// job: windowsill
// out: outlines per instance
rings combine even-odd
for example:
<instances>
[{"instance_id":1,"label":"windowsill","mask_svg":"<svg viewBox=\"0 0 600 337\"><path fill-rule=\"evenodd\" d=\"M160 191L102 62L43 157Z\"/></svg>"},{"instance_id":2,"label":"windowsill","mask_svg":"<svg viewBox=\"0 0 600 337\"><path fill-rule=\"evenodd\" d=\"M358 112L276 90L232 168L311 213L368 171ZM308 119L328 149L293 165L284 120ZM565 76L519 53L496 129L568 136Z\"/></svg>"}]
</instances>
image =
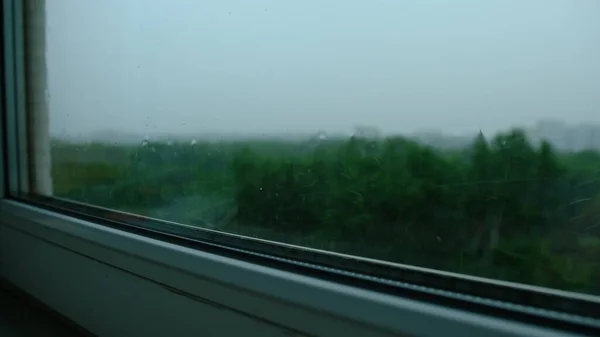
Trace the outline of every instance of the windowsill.
<instances>
[{"instance_id":1,"label":"windowsill","mask_svg":"<svg viewBox=\"0 0 600 337\"><path fill-rule=\"evenodd\" d=\"M8 284L4 280L0 279L0 335L17 337L22 336L29 336L52 337L58 336L65 337L93 337L90 333L81 329L70 322L65 322L64 318L24 294L13 286ZM35 321L35 325L30 323Z\"/></svg>"},{"instance_id":2,"label":"windowsill","mask_svg":"<svg viewBox=\"0 0 600 337\"><path fill-rule=\"evenodd\" d=\"M25 254L41 261L52 259L52 256L32 256L40 253L17 244L11 238L18 236L23 240L36 240L84 258L80 261L93 261L151 283L174 296L182 296L205 305L234 312L247 318L294 332L314 335L385 336L404 334L422 336L456 335L515 336L565 336L565 334L536 327L387 295L278 270L213 254L121 231L34 207L16 201L2 200L0 204L0 250L5 259ZM9 264L10 260L3 263L2 276L33 288L45 278L26 271L29 266ZM94 329L90 329L94 316L69 317L69 313L62 313L75 321L90 320L79 324L95 333ZM79 303L70 307L80 310L93 310L95 303ZM115 289L119 289L119 277L103 280ZM54 277L72 278L77 270ZM102 297L90 283L88 291ZM103 317L105 324L111 324L111 317ZM197 317L198 324L202 324L202 317ZM77 301L66 297L63 301ZM58 258L53 263L61 263ZM45 303L52 307L54 303Z\"/></svg>"}]
</instances>

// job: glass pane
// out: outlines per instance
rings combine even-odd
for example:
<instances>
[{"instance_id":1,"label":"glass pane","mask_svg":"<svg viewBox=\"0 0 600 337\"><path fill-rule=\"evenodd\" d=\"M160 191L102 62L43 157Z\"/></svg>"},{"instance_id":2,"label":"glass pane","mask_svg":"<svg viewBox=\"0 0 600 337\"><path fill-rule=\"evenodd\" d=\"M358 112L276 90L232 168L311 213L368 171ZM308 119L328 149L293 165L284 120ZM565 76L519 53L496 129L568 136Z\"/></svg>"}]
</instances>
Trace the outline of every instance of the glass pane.
<instances>
[{"instance_id":1,"label":"glass pane","mask_svg":"<svg viewBox=\"0 0 600 337\"><path fill-rule=\"evenodd\" d=\"M47 0L47 53L53 189L55 196L197 226L368 257L481 276L576 291L600 294L600 4L597 0L457 1L316 1L249 1L117 0L106 1Z\"/></svg>"}]
</instances>

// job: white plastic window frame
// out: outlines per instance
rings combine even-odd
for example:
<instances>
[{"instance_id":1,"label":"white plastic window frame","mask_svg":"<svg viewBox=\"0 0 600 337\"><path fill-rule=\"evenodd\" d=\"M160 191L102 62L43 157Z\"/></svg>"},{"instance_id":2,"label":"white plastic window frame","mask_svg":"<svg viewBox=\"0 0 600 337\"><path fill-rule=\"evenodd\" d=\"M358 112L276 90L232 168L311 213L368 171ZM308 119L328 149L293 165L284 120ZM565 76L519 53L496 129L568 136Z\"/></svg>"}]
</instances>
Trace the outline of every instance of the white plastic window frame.
<instances>
[{"instance_id":1,"label":"white plastic window frame","mask_svg":"<svg viewBox=\"0 0 600 337\"><path fill-rule=\"evenodd\" d=\"M7 131L0 143L1 172L4 184L0 198L0 278L12 283L96 335L160 336L169 331L178 333L172 335L203 335L323 336L574 336L563 332L379 293L263 266L189 248L110 228L98 224L42 209L7 197L11 194L32 190L37 193L51 194L47 126L48 114L44 96L46 77L43 55L43 38L35 37L43 27L44 0L4 0L3 5L5 44L5 68L4 107L0 121ZM25 34L23 18L40 22ZM43 136L32 139L27 137L26 128L32 129ZM24 58L24 48L36 50L33 57ZM37 168L34 177L27 171L28 166ZM169 312L161 316L155 312L161 308ZM37 114L28 120L25 112ZM206 318L193 311L206 312ZM36 85L26 85L25 79ZM42 123L31 124L32 119Z\"/></svg>"}]
</instances>

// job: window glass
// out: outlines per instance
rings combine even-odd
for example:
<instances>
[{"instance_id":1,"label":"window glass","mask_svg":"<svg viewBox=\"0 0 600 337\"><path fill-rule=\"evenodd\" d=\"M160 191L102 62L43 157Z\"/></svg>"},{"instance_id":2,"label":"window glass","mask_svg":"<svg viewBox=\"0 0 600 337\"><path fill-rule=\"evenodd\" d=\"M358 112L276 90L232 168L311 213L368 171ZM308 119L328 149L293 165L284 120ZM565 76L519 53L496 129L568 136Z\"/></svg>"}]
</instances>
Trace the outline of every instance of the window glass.
<instances>
[{"instance_id":1,"label":"window glass","mask_svg":"<svg viewBox=\"0 0 600 337\"><path fill-rule=\"evenodd\" d=\"M101 1L53 0L46 3L49 130L51 135L52 181L55 196L172 221L283 242L438 269L569 290L600 294L600 4L597 0L449 1L346 0L342 1L220 0L107 0Z\"/></svg>"}]
</instances>

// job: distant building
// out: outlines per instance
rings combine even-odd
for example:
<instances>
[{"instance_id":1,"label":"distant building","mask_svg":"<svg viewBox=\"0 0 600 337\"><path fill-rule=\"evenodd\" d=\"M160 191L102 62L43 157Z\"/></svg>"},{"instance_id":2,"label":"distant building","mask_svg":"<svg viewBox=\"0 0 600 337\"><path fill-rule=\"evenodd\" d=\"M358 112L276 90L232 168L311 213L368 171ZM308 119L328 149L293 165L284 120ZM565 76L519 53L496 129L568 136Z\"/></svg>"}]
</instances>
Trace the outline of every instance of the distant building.
<instances>
[{"instance_id":1,"label":"distant building","mask_svg":"<svg viewBox=\"0 0 600 337\"><path fill-rule=\"evenodd\" d=\"M379 129L375 127L367 126L358 126L354 128L353 136L361 138L374 139L380 138L381 137L381 133Z\"/></svg>"},{"instance_id":2,"label":"distant building","mask_svg":"<svg viewBox=\"0 0 600 337\"><path fill-rule=\"evenodd\" d=\"M327 132L323 130L320 130L311 136L311 139L316 140L324 140L328 138L327 133Z\"/></svg>"}]
</instances>

